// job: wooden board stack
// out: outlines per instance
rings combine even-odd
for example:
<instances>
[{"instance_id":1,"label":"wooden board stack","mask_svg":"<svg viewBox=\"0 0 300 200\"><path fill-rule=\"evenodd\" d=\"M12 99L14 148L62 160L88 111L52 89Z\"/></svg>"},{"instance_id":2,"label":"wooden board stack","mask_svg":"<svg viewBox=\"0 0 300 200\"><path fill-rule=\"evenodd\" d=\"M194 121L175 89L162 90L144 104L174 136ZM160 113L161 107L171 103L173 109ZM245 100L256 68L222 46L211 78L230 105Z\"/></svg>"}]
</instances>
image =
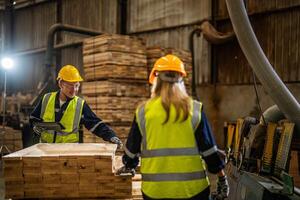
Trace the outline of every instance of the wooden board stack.
<instances>
[{"instance_id":1,"label":"wooden board stack","mask_svg":"<svg viewBox=\"0 0 300 200\"><path fill-rule=\"evenodd\" d=\"M180 49L168 48L164 48L157 46L153 46L155 47L147 47L147 57L148 73L150 74L152 68L156 60L163 56L167 55L168 54L173 54L177 56L183 61L185 65L185 69L187 73L187 77L183 80L185 80L185 84L188 94L191 95L192 74L192 60L191 53L188 51Z\"/></svg>"},{"instance_id":2,"label":"wooden board stack","mask_svg":"<svg viewBox=\"0 0 300 200\"><path fill-rule=\"evenodd\" d=\"M105 34L103 35L86 39L83 46L83 58L85 81L82 86L82 93L86 101L96 114L105 122L109 124L121 139L125 140L127 136L137 105L149 96L149 86L147 83L147 69L146 48L142 40L134 37L111 34ZM84 130L84 142L101 142L102 140Z\"/></svg>"},{"instance_id":3,"label":"wooden board stack","mask_svg":"<svg viewBox=\"0 0 300 200\"><path fill-rule=\"evenodd\" d=\"M3 157L4 163L5 193L7 198L97 198L122 199L127 199L132 198L132 182L131 177L125 176L114 176L115 165L114 164L116 145L110 144L38 144Z\"/></svg>"},{"instance_id":4,"label":"wooden board stack","mask_svg":"<svg viewBox=\"0 0 300 200\"><path fill-rule=\"evenodd\" d=\"M0 131L0 141L3 137L3 144L11 151L9 152L14 152L22 149L23 148L22 137L22 132L21 130L17 130L10 127L6 126L3 132L2 128ZM4 151L7 149L3 149ZM3 135L4 133L4 137Z\"/></svg>"}]
</instances>

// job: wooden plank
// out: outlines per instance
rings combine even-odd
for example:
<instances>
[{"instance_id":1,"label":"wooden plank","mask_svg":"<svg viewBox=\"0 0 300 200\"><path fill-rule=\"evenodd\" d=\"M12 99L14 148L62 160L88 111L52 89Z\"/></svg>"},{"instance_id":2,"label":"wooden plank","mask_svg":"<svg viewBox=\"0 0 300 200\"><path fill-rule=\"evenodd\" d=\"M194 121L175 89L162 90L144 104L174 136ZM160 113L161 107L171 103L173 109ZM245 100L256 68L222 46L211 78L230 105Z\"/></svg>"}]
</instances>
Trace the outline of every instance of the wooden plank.
<instances>
[{"instance_id":1,"label":"wooden plank","mask_svg":"<svg viewBox=\"0 0 300 200\"><path fill-rule=\"evenodd\" d=\"M106 96L90 97L86 96L84 98L89 105L92 109L109 110L124 110L128 109L132 110L136 109L139 104L147 99L147 98L126 97L104 97Z\"/></svg>"},{"instance_id":2,"label":"wooden plank","mask_svg":"<svg viewBox=\"0 0 300 200\"><path fill-rule=\"evenodd\" d=\"M148 97L149 95L149 89L147 84L145 83L131 83L125 82L115 81L109 80L111 81L102 81L88 82L84 82L82 85L82 94L88 96L96 96L100 95L107 96L115 96L136 97Z\"/></svg>"},{"instance_id":3,"label":"wooden plank","mask_svg":"<svg viewBox=\"0 0 300 200\"><path fill-rule=\"evenodd\" d=\"M91 55L87 55L83 57L84 68L85 67L92 67L100 65L110 64L119 65L126 65L137 66L137 67L146 65L146 55L130 53L116 52L104 52L100 53L96 53Z\"/></svg>"},{"instance_id":4,"label":"wooden plank","mask_svg":"<svg viewBox=\"0 0 300 200\"><path fill-rule=\"evenodd\" d=\"M114 163L114 154L117 146L112 144L38 144L31 147L4 157L4 168L7 172L5 181L7 198L96 198L100 197L109 198L127 198L131 197L131 179L118 177L115 177L112 170ZM8 171L11 170L12 174Z\"/></svg>"},{"instance_id":5,"label":"wooden plank","mask_svg":"<svg viewBox=\"0 0 300 200\"><path fill-rule=\"evenodd\" d=\"M94 67L90 68L84 68L84 79L88 81L105 79L114 78L135 79L147 80L148 76L146 65L137 67L136 66L116 65L106 64L104 65L95 65Z\"/></svg>"}]
</instances>

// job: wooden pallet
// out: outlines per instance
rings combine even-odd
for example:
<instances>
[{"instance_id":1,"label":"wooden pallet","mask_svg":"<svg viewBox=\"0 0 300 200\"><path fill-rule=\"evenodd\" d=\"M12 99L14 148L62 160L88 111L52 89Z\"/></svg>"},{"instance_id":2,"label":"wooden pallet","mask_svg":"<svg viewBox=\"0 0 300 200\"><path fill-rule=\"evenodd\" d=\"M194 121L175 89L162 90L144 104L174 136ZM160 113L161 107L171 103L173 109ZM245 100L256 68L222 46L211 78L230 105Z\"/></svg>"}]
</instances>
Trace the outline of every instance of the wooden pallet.
<instances>
[{"instance_id":1,"label":"wooden pallet","mask_svg":"<svg viewBox=\"0 0 300 200\"><path fill-rule=\"evenodd\" d=\"M116 145L110 144L38 144L33 146L3 157L4 163L4 174L6 191L6 198L101 198L127 199L132 197L132 181L130 177L120 177L114 175L115 168L114 163Z\"/></svg>"}]
</instances>

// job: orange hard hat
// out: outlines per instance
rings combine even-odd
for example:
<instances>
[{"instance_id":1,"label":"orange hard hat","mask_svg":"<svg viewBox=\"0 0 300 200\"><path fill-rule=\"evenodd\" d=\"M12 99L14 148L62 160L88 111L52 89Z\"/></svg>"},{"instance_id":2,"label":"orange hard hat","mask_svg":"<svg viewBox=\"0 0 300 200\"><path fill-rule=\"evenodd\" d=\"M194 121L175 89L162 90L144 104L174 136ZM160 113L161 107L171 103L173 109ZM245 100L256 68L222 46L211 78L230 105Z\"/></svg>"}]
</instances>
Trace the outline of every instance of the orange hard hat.
<instances>
[{"instance_id":1,"label":"orange hard hat","mask_svg":"<svg viewBox=\"0 0 300 200\"><path fill-rule=\"evenodd\" d=\"M57 78L57 80L63 80L69 82L78 82L83 81L82 77L81 77L79 72L75 66L71 65L66 65L62 67L59 72Z\"/></svg>"},{"instance_id":2,"label":"orange hard hat","mask_svg":"<svg viewBox=\"0 0 300 200\"><path fill-rule=\"evenodd\" d=\"M156 76L156 74L154 73L161 71L173 71L181 73L184 78L187 75L183 63L177 56L170 54L167 55L160 58L155 62L154 67L153 67L149 77L149 83L152 84Z\"/></svg>"}]
</instances>

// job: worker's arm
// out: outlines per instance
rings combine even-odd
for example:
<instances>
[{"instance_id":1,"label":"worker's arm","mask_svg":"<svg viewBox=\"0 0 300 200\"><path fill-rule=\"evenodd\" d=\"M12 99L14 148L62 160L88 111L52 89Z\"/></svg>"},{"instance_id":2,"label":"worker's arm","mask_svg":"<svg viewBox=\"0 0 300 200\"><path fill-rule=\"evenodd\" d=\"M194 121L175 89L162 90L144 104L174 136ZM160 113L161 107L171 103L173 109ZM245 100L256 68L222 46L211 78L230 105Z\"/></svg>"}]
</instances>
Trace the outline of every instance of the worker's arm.
<instances>
[{"instance_id":1,"label":"worker's arm","mask_svg":"<svg viewBox=\"0 0 300 200\"><path fill-rule=\"evenodd\" d=\"M208 121L204 112L202 110L201 115L201 121L199 125L196 130L195 135L199 150L201 152L202 156L206 163L208 168L208 171L212 173L217 174L218 177L217 182L217 190L215 195L214 193L215 199L223 199L228 197L229 193L229 186L226 175L224 171L224 167L225 167L224 161L220 158L218 151L218 149L213 136L210 125Z\"/></svg>"},{"instance_id":2,"label":"worker's arm","mask_svg":"<svg viewBox=\"0 0 300 200\"><path fill-rule=\"evenodd\" d=\"M134 169L138 166L139 162L139 155L141 151L140 147L142 138L138 125L136 121L136 117L134 117L130 131L129 135L128 136L126 144L124 147L125 154L123 155L122 160L126 168L130 169Z\"/></svg>"},{"instance_id":3,"label":"worker's arm","mask_svg":"<svg viewBox=\"0 0 300 200\"><path fill-rule=\"evenodd\" d=\"M109 141L114 143L118 143L112 141L113 138L117 138L115 132L106 124L98 117L96 115L91 109L85 101L84 103L82 113L82 117L81 122L88 130L99 137L103 138L105 141Z\"/></svg>"},{"instance_id":4,"label":"worker's arm","mask_svg":"<svg viewBox=\"0 0 300 200\"><path fill-rule=\"evenodd\" d=\"M40 117L41 109L42 101L41 99L30 115L29 120L31 127L33 126L33 122L42 121L42 119Z\"/></svg>"},{"instance_id":5,"label":"worker's arm","mask_svg":"<svg viewBox=\"0 0 300 200\"><path fill-rule=\"evenodd\" d=\"M204 112L202 110L201 115L201 121L196 130L195 135L198 147L203 159L204 159L207 165L208 169L209 172L214 174L221 173L219 174L223 173L221 172L224 168L225 167L224 162L220 157L218 153L218 149L213 136L210 125L206 116Z\"/></svg>"}]
</instances>

